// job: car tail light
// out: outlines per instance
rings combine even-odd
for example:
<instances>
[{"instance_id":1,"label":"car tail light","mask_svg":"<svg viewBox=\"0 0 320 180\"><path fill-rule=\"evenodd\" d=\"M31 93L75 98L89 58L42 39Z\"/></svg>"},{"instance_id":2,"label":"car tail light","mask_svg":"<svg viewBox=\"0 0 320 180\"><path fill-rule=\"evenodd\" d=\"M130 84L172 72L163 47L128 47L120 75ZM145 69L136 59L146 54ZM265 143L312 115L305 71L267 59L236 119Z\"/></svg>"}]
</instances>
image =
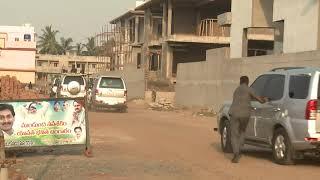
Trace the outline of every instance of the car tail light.
<instances>
[{"instance_id":1,"label":"car tail light","mask_svg":"<svg viewBox=\"0 0 320 180\"><path fill-rule=\"evenodd\" d=\"M317 100L312 100L308 101L306 108L305 115L306 120L316 120L317 114Z\"/></svg>"},{"instance_id":2,"label":"car tail light","mask_svg":"<svg viewBox=\"0 0 320 180\"><path fill-rule=\"evenodd\" d=\"M99 90L97 88L95 91L96 96L97 95L99 94Z\"/></svg>"},{"instance_id":3,"label":"car tail light","mask_svg":"<svg viewBox=\"0 0 320 180\"><path fill-rule=\"evenodd\" d=\"M306 137L305 140L306 141L311 143L313 142L317 142L320 140L317 138Z\"/></svg>"},{"instance_id":4,"label":"car tail light","mask_svg":"<svg viewBox=\"0 0 320 180\"><path fill-rule=\"evenodd\" d=\"M127 91L128 90L124 91L124 96L127 96Z\"/></svg>"}]
</instances>

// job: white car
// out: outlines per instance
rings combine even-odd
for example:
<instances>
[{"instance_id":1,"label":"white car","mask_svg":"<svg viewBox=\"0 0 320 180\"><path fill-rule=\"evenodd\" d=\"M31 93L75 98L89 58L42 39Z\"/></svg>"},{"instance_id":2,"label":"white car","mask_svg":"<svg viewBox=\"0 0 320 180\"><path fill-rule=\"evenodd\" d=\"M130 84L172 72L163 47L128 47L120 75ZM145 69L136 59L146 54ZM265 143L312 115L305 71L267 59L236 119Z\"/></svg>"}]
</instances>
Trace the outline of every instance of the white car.
<instances>
[{"instance_id":1,"label":"white car","mask_svg":"<svg viewBox=\"0 0 320 180\"><path fill-rule=\"evenodd\" d=\"M86 95L86 83L85 78L81 75L73 74L69 74L71 75L65 75L62 79L60 89L60 97L76 98L81 97L85 97Z\"/></svg>"},{"instance_id":2,"label":"white car","mask_svg":"<svg viewBox=\"0 0 320 180\"><path fill-rule=\"evenodd\" d=\"M100 76L94 83L92 91L91 100L91 109L104 108L115 108L121 111L122 112L126 112L127 108L127 90L125 82L121 77L111 76Z\"/></svg>"}]
</instances>

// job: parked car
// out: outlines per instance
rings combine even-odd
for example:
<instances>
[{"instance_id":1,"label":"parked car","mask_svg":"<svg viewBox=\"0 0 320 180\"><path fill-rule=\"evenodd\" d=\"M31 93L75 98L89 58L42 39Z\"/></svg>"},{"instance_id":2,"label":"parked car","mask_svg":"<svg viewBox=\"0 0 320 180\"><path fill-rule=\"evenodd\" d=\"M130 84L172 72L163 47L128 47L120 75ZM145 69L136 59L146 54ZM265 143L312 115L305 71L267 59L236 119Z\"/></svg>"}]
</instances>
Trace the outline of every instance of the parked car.
<instances>
[{"instance_id":1,"label":"parked car","mask_svg":"<svg viewBox=\"0 0 320 180\"><path fill-rule=\"evenodd\" d=\"M312 153L320 156L320 125L318 99L320 98L320 68L304 67L294 67L290 68L280 68L274 69L258 77L251 86L258 95L270 98L270 102L262 104L256 101L252 101L252 114L247 129L245 143L250 145L271 148L273 153L273 158L276 163L285 165L288 164L293 164L295 159L302 159L306 153ZM230 133L230 117L228 113L231 102L226 102L219 111L217 121L218 127L217 129L221 136L221 146L224 152L232 152Z\"/></svg>"},{"instance_id":2,"label":"parked car","mask_svg":"<svg viewBox=\"0 0 320 180\"><path fill-rule=\"evenodd\" d=\"M81 75L77 74L67 74L65 75L64 75L61 81L60 90L60 94L59 92L60 97L67 97L71 98L84 97L86 96L86 82L85 78Z\"/></svg>"},{"instance_id":3,"label":"parked car","mask_svg":"<svg viewBox=\"0 0 320 180\"><path fill-rule=\"evenodd\" d=\"M127 90L125 82L121 77L111 76L100 76L95 81L93 86L90 104L91 104L91 109L104 108L114 108L119 110L122 112L126 112L127 110Z\"/></svg>"}]
</instances>

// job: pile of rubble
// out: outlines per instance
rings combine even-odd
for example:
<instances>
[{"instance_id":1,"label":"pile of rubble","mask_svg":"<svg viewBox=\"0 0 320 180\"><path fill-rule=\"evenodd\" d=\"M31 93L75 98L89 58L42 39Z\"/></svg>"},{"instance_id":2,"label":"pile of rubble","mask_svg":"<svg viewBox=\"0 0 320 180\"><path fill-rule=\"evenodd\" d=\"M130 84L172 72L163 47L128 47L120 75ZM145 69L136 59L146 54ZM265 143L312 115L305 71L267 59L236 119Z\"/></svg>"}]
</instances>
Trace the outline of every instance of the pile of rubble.
<instances>
[{"instance_id":1,"label":"pile of rubble","mask_svg":"<svg viewBox=\"0 0 320 180\"><path fill-rule=\"evenodd\" d=\"M171 111L175 109L172 102L170 100L163 98L157 101L158 102L151 103L149 104L150 108L150 109L154 110L163 111Z\"/></svg>"},{"instance_id":2,"label":"pile of rubble","mask_svg":"<svg viewBox=\"0 0 320 180\"><path fill-rule=\"evenodd\" d=\"M213 117L217 115L217 114L214 109L213 107L209 107L205 108L202 108L193 113L194 116L198 116Z\"/></svg>"},{"instance_id":3,"label":"pile of rubble","mask_svg":"<svg viewBox=\"0 0 320 180\"><path fill-rule=\"evenodd\" d=\"M6 76L1 76L0 79L0 100L7 100L26 99L35 99L48 98L48 96L40 94L39 92L33 90L29 90L25 89L24 85L14 77Z\"/></svg>"}]
</instances>

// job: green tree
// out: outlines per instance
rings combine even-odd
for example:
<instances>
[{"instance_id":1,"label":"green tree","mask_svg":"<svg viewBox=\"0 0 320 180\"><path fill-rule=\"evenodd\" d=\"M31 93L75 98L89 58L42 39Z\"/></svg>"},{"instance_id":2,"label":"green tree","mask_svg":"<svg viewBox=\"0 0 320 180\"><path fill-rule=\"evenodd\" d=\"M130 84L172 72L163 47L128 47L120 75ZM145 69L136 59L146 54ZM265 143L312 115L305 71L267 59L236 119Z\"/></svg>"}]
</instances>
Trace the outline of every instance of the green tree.
<instances>
[{"instance_id":1,"label":"green tree","mask_svg":"<svg viewBox=\"0 0 320 180\"><path fill-rule=\"evenodd\" d=\"M38 48L40 48L40 54L51 54L55 55L59 53L59 45L57 41L56 40L56 36L59 32L58 30L54 30L52 29L52 25L48 26L45 27L45 28L40 31L42 31L42 35L38 38L40 39L38 42Z\"/></svg>"},{"instance_id":2,"label":"green tree","mask_svg":"<svg viewBox=\"0 0 320 180\"><path fill-rule=\"evenodd\" d=\"M72 42L73 42L72 38L68 38L66 39L62 37L60 40L60 43L59 54L66 55L66 52L71 50L73 49Z\"/></svg>"},{"instance_id":3,"label":"green tree","mask_svg":"<svg viewBox=\"0 0 320 180\"><path fill-rule=\"evenodd\" d=\"M83 44L81 43L77 43L76 46L76 51L78 56L81 56L83 52Z\"/></svg>"},{"instance_id":4,"label":"green tree","mask_svg":"<svg viewBox=\"0 0 320 180\"><path fill-rule=\"evenodd\" d=\"M96 56L98 53L98 49L95 44L95 39L94 37L90 37L89 36L88 41L84 46L86 47L87 51L86 50L86 55L91 56Z\"/></svg>"}]
</instances>

